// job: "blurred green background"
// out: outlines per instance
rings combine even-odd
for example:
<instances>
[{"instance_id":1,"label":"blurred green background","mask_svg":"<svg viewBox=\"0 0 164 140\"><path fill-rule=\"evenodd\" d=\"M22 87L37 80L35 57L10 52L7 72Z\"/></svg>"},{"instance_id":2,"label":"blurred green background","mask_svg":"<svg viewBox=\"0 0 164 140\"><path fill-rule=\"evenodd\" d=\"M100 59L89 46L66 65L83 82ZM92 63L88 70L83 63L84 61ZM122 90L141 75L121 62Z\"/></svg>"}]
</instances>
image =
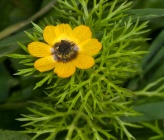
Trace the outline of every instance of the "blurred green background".
<instances>
[{"instance_id":1,"label":"blurred green background","mask_svg":"<svg viewBox=\"0 0 164 140\"><path fill-rule=\"evenodd\" d=\"M0 7L1 14L0 19L0 86L0 129L7 130L22 130L21 126L21 122L14 120L20 117L20 114L25 114L29 112L25 109L27 105L29 105L28 101L43 95L41 93L42 89L37 90L33 91L33 87L38 79L34 78L31 76L19 76L13 74L19 69L24 67L19 64L19 60L12 59L5 56L6 55L13 52L20 53L24 53L20 48L17 43L17 41L26 44L30 41L24 32L25 30L30 32L32 29L31 21L38 23L44 20L45 17L49 19L51 18L55 19L59 13L55 13L51 5L53 4L57 5L56 0L1 0ZM140 21L143 22L149 20L148 27L151 31L144 35L149 39L145 49L151 51L146 55L144 56L140 65L141 68L139 72L130 78L126 81L124 86L130 90L134 91L141 90L149 84L159 79L164 76L164 0L127 0L132 2L132 10L127 11L128 14L131 14L134 20L138 17L140 17ZM135 122L141 121L160 120L162 129L163 128L162 121L164 118L164 103L164 91L162 88L162 92L160 91L160 95L151 97L142 95L137 98L134 105L138 111L142 111L144 113L148 113L144 117L131 119L129 120ZM154 91L164 86L164 80L162 80L149 90ZM123 0L118 0L120 3L125 1ZM3 136L0 131L0 137ZM152 117L150 120L150 116ZM147 133L150 134L151 132Z\"/></svg>"}]
</instances>

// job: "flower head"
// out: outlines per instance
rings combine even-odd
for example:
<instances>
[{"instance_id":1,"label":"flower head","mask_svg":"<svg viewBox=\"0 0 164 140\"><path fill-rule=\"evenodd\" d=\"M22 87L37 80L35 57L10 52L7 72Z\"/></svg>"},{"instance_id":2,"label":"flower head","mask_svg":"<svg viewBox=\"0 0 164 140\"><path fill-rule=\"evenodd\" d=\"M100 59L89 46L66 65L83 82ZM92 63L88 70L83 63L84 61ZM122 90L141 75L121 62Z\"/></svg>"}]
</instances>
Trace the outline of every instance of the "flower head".
<instances>
[{"instance_id":1,"label":"flower head","mask_svg":"<svg viewBox=\"0 0 164 140\"><path fill-rule=\"evenodd\" d=\"M54 72L60 77L65 78L70 76L74 74L76 70L76 67L82 69L87 69L93 66L94 64L94 59L92 56L96 54L101 50L102 46L100 42L96 39L90 38L92 37L92 33L89 27L82 25L78 26L73 29L71 28L69 24L60 24L56 26L46 26L43 32L43 37L46 43L42 42L33 42L28 45L28 50L30 54L36 57L42 57L35 61L34 66L38 71L43 72L48 71L54 68Z\"/></svg>"}]
</instances>

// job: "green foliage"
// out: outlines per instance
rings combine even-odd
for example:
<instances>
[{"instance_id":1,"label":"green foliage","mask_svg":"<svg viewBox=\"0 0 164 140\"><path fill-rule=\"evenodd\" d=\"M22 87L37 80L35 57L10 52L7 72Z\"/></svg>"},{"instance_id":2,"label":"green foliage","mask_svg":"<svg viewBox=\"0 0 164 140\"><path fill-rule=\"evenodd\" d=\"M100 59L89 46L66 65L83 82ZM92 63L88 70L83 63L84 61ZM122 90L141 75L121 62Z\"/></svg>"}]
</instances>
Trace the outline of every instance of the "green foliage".
<instances>
[{"instance_id":1,"label":"green foliage","mask_svg":"<svg viewBox=\"0 0 164 140\"><path fill-rule=\"evenodd\" d=\"M19 140L17 139L22 140L31 140L31 139L28 135L20 133L20 132L15 131L1 130L0 131L0 136L1 140Z\"/></svg>"},{"instance_id":2,"label":"green foliage","mask_svg":"<svg viewBox=\"0 0 164 140\"><path fill-rule=\"evenodd\" d=\"M57 6L54 6L55 12L59 13L57 22L56 18L50 20L46 19L39 25L32 23L34 27L32 31L24 33L33 41L44 41L42 36L43 30L46 25L55 25L62 22L67 22L73 27L83 24L88 26L92 29L93 37L101 41L103 47L100 53L95 58L96 63L92 68L85 70L77 70L75 74L69 78L65 79L59 78L53 72L39 73L33 66L34 61L37 59L30 55L29 54L26 45L22 44L30 41L24 40L19 42L20 47L24 50L26 54L9 54L8 56L12 58L23 59L18 63L24 65L24 69L19 69L15 75L21 75L28 76L32 74L40 80L35 86L34 89L43 87L46 97L31 102L33 106L28 108L32 115L27 114L16 120L26 122L23 126L26 128L25 133L33 134L32 140L42 139L49 140L55 139L78 140L98 140L109 139L113 140L122 139L130 140L135 139L131 130L131 128L136 129L140 129L145 126L158 134L158 136L149 138L152 139L163 138L163 133L156 122L155 126L150 123L144 123L146 122L137 123L140 121L149 121L147 115L139 116L143 113L152 115L151 107L154 106L155 113L161 112L160 108L156 110L159 106L163 106L163 102L144 104L146 105L135 104L134 98L140 98L140 96L153 97L158 96L163 98L163 78L160 79L140 90L136 91L131 91L124 87L124 85L128 78L132 78L140 69L140 60L143 55L149 52L145 51L146 46L147 47L145 43L148 39L142 36L144 34L148 32L147 26L148 22L139 22L139 19L143 20L147 19L147 14L153 14L150 9L143 13L143 11L137 15L128 15L130 14L134 14L135 10L130 10L131 3L126 2L120 3L116 0L108 2L108 0L93 1L85 0L81 0L77 1L73 0L58 0ZM159 119L164 115L162 114L158 115L152 116L152 120ZM157 10L150 18L161 16L159 11ZM156 58L152 64L156 63L160 59ZM9 51L4 51L7 55Z\"/></svg>"},{"instance_id":3,"label":"green foliage","mask_svg":"<svg viewBox=\"0 0 164 140\"><path fill-rule=\"evenodd\" d=\"M129 117L124 117L122 118L124 121L136 123L136 122L147 121L158 120L163 119L164 115L163 109L164 103L164 101L158 101L160 102L152 103L147 103L140 105L136 105L134 108L134 110L140 113L141 114L142 114L141 116Z\"/></svg>"},{"instance_id":4,"label":"green foliage","mask_svg":"<svg viewBox=\"0 0 164 140\"><path fill-rule=\"evenodd\" d=\"M164 81L164 77L163 77L154 82L149 84L150 85L148 85L143 89L139 91L137 91L135 92L136 96L142 96L140 95L150 97L155 96L164 97L164 83L163 85ZM152 91L151 89L153 89L154 88L156 89ZM155 88L156 85L158 88Z\"/></svg>"},{"instance_id":5,"label":"green foliage","mask_svg":"<svg viewBox=\"0 0 164 140\"><path fill-rule=\"evenodd\" d=\"M7 97L9 93L9 87L8 89L9 83L9 81L12 81L12 79L8 72L6 70L4 66L0 66L0 75L1 79L0 84L1 85L0 88L0 102L3 102Z\"/></svg>"},{"instance_id":6,"label":"green foliage","mask_svg":"<svg viewBox=\"0 0 164 140\"><path fill-rule=\"evenodd\" d=\"M156 135L149 138L151 140L156 140L163 139L164 137L164 133L161 129L159 125L159 122L157 121L155 121L155 125L153 124L152 124L145 122L140 123L145 127L149 128L156 133Z\"/></svg>"},{"instance_id":7,"label":"green foliage","mask_svg":"<svg viewBox=\"0 0 164 140\"><path fill-rule=\"evenodd\" d=\"M71 78L65 79L58 78L51 73L41 74L39 75L45 77L43 80L37 83L35 88L40 87L44 82L53 83L50 81L55 81L55 84L48 87L47 94L48 96L44 102L32 102L37 105L37 109L28 109L35 115L29 116L24 114L24 118L18 120L30 122L23 126L33 126L24 132L31 133L35 133L34 139L45 133L51 133L46 139L49 140L58 136L57 134L66 130L65 139L117 139L112 128L115 128L116 133L120 133L120 137L122 140L125 134L129 140L134 138L127 130L126 126L135 127L140 127L137 125L125 122L124 122L118 117L123 116L134 116L138 114L130 107L132 94L128 90L121 87L125 80L132 75L132 73L136 72L136 65L140 56L146 53L146 51L140 50L140 42L147 40L138 36L148 31L143 29L147 26L147 22L139 25L138 19L134 26L130 17L125 23L124 19L125 15L122 13L127 10L131 3L123 3L118 6L116 1L108 3L105 1L94 1L92 9L87 8L88 1L84 1L82 0L77 3L73 1L59 1L60 5L60 8L55 7L57 12L61 8L68 12L60 12L62 18L68 18L68 13L70 24L74 26L77 25L84 24L88 26L92 29L93 35L101 41L103 46L102 50L95 59L96 63L93 68L86 70L78 70ZM39 33L42 34L42 30L38 25L34 24L36 32L32 34L25 32L33 41L38 41ZM10 57L20 58L22 56L14 54ZM28 69L20 71L18 74L24 74ZM110 7L107 16L103 16L103 15ZM26 58L29 56L25 55L21 58ZM129 101L125 100L129 99Z\"/></svg>"},{"instance_id":8,"label":"green foliage","mask_svg":"<svg viewBox=\"0 0 164 140\"><path fill-rule=\"evenodd\" d=\"M148 20L159 17L163 16L164 12L164 9L158 9L152 8L149 8L145 9L131 9L126 11L125 13L130 14L133 20L136 21L137 18L140 17L140 21L144 20Z\"/></svg>"}]
</instances>

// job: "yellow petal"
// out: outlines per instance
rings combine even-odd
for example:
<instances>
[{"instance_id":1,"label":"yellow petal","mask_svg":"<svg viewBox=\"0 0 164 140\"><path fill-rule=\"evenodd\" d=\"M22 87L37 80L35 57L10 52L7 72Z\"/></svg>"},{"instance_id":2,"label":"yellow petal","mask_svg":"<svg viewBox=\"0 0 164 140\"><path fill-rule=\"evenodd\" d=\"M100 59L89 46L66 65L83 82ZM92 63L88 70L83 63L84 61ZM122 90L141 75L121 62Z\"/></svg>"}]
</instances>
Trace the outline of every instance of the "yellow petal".
<instances>
[{"instance_id":1,"label":"yellow petal","mask_svg":"<svg viewBox=\"0 0 164 140\"><path fill-rule=\"evenodd\" d=\"M46 42L51 46L54 46L55 42L56 42L57 36L55 33L56 26L46 26L44 29L43 33L43 37Z\"/></svg>"},{"instance_id":2,"label":"yellow petal","mask_svg":"<svg viewBox=\"0 0 164 140\"><path fill-rule=\"evenodd\" d=\"M70 36L72 32L72 29L69 24L60 24L56 26L55 31L56 36L59 37L63 35Z\"/></svg>"},{"instance_id":3,"label":"yellow petal","mask_svg":"<svg viewBox=\"0 0 164 140\"><path fill-rule=\"evenodd\" d=\"M44 43L40 42L33 42L28 45L28 50L30 54L36 57L45 57L51 55L51 51L52 47Z\"/></svg>"},{"instance_id":4,"label":"yellow petal","mask_svg":"<svg viewBox=\"0 0 164 140\"><path fill-rule=\"evenodd\" d=\"M90 56L82 54L78 54L76 58L73 60L72 61L73 64L77 67L81 69L87 69L93 66L94 64L94 59Z\"/></svg>"},{"instance_id":5,"label":"yellow petal","mask_svg":"<svg viewBox=\"0 0 164 140\"><path fill-rule=\"evenodd\" d=\"M48 57L44 57L39 59L35 61L34 66L38 71L43 72L48 71L52 69L56 66L58 62L56 62L53 57L54 56L46 56Z\"/></svg>"},{"instance_id":6,"label":"yellow petal","mask_svg":"<svg viewBox=\"0 0 164 140\"><path fill-rule=\"evenodd\" d=\"M92 56L96 54L101 50L102 46L102 44L96 39L89 39L85 41L84 41L78 45L80 49L79 48L79 52L84 54Z\"/></svg>"},{"instance_id":7,"label":"yellow petal","mask_svg":"<svg viewBox=\"0 0 164 140\"><path fill-rule=\"evenodd\" d=\"M54 72L57 73L58 76L62 78L66 78L69 77L75 73L76 68L71 62L65 63L60 62L59 64L58 62L58 64L55 68Z\"/></svg>"},{"instance_id":8,"label":"yellow petal","mask_svg":"<svg viewBox=\"0 0 164 140\"><path fill-rule=\"evenodd\" d=\"M89 27L82 25L75 27L73 30L72 34L73 38L76 38L76 42L77 44L81 42L91 38L92 34L92 33Z\"/></svg>"}]
</instances>

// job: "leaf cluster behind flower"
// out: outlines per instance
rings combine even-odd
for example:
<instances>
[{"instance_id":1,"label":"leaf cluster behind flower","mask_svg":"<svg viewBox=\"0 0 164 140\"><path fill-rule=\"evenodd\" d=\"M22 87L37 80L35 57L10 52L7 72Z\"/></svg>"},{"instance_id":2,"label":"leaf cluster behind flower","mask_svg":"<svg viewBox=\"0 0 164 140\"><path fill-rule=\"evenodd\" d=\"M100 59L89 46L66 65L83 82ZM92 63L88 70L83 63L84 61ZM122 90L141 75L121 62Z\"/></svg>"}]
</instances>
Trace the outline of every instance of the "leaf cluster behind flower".
<instances>
[{"instance_id":1,"label":"leaf cluster behind flower","mask_svg":"<svg viewBox=\"0 0 164 140\"><path fill-rule=\"evenodd\" d=\"M92 68L85 70L77 70L74 75L67 79L63 79L58 77L51 72L43 73L38 73L30 66L35 60L35 58L31 58L31 55L24 55L12 54L8 56L16 58L22 58L21 64L22 63L30 68L19 70L18 74L26 74L26 75L34 73L38 77L43 77L43 80L37 83L35 89L41 86L46 82L51 85L45 86L47 97L41 102L32 102L36 105L36 109L28 108L33 114L32 116L22 115L25 117L18 120L23 121L28 121L28 123L23 126L29 127L25 132L35 134L33 139L36 139L42 135L49 134L45 140L50 140L55 138L58 139L58 134L63 133L63 139L71 140L72 139L79 140L77 139L87 140L91 139L95 140L104 139L123 139L125 135L130 140L134 138L125 126L140 127L140 126L130 123L125 122L119 118L122 116L132 116L139 115L131 108L132 97L133 97L132 93L123 87L123 85L128 77L130 77L137 71L138 65L138 58L147 52L140 49L142 42L147 41L141 35L149 30L145 30L147 22L139 24L139 21L133 22L129 16L123 13L129 8L130 4L125 2L119 5L116 0L109 2L107 0L93 1L92 7L88 8L91 1L85 0L74 1L58 0L59 7L55 6L55 10L60 14L60 20L68 20L73 27L83 24L88 26L91 28L94 37L101 41L103 47L99 54L95 58L95 64ZM44 27L48 25L43 24L43 28L36 24L33 24L35 32L33 34L27 33L28 36L34 41L43 41L42 35ZM23 49L28 52L24 45L20 44ZM120 137L118 138L116 134L114 132L119 133Z\"/></svg>"}]
</instances>

